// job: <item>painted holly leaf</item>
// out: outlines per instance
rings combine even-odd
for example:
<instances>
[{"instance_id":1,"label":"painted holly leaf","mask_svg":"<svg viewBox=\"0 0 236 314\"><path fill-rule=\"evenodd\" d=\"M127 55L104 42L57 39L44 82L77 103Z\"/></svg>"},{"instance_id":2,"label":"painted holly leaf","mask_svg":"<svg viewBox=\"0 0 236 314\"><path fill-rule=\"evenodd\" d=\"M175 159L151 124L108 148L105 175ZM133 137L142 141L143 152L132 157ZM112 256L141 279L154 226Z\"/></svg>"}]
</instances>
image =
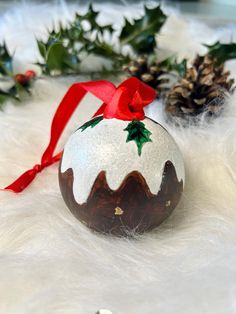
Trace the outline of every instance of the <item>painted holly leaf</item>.
<instances>
[{"instance_id":1,"label":"painted holly leaf","mask_svg":"<svg viewBox=\"0 0 236 314\"><path fill-rule=\"evenodd\" d=\"M142 149L143 145L147 142L152 142L152 139L151 141L150 137L152 133L149 130L145 128L145 124L142 122L138 120L133 120L133 121L128 124L128 125L124 130L124 131L128 131L128 134L126 142L135 141L138 149L138 155L141 156Z\"/></svg>"},{"instance_id":2,"label":"painted holly leaf","mask_svg":"<svg viewBox=\"0 0 236 314\"><path fill-rule=\"evenodd\" d=\"M129 44L133 48L135 52L140 53L151 53L154 51L156 44L155 38L155 34L158 33L161 28L165 22L167 17L163 12L159 6L149 10L146 6L144 7L145 11L144 16L139 19L135 19L132 24L126 18L125 23L120 35L120 39L122 44Z\"/></svg>"},{"instance_id":3,"label":"painted holly leaf","mask_svg":"<svg viewBox=\"0 0 236 314\"><path fill-rule=\"evenodd\" d=\"M95 119L90 120L84 124L78 129L80 130L81 128L81 132L82 132L89 127L94 128L97 124L103 120L103 116L99 116L97 117L93 118Z\"/></svg>"},{"instance_id":4,"label":"painted holly leaf","mask_svg":"<svg viewBox=\"0 0 236 314\"><path fill-rule=\"evenodd\" d=\"M235 59L236 57L236 43L223 44L218 41L212 45L205 45L208 49L208 54L212 56L212 57L216 59L216 63L219 65L224 63L224 62L228 60Z\"/></svg>"}]
</instances>

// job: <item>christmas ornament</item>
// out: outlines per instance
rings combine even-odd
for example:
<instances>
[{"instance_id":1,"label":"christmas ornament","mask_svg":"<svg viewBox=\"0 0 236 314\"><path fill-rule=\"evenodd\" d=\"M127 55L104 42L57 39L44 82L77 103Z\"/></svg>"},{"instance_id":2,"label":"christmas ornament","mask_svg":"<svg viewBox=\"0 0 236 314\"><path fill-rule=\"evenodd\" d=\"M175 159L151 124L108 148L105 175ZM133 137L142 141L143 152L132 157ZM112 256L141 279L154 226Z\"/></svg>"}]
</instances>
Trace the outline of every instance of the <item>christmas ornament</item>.
<instances>
[{"instance_id":1,"label":"christmas ornament","mask_svg":"<svg viewBox=\"0 0 236 314\"><path fill-rule=\"evenodd\" d=\"M170 117L176 116L177 117L184 118L193 117L205 112L210 116L219 114L222 110L226 93L231 91L234 80L229 78L230 72L224 70L224 64L217 65L214 58L209 55L204 56L197 56L193 63L192 67L187 70L186 76L182 79L170 90L166 104L166 111Z\"/></svg>"},{"instance_id":2,"label":"christmas ornament","mask_svg":"<svg viewBox=\"0 0 236 314\"><path fill-rule=\"evenodd\" d=\"M71 137L65 146L59 170L59 179L62 195L67 205L75 216L89 227L97 231L119 235L134 231L140 233L158 226L164 219L168 217L179 201L183 187L184 171L182 157L176 144L164 128L157 123L147 118L141 121L135 119L130 122L114 119L104 119L100 115L77 130Z\"/></svg>"},{"instance_id":3,"label":"christmas ornament","mask_svg":"<svg viewBox=\"0 0 236 314\"><path fill-rule=\"evenodd\" d=\"M49 144L42 157L41 164L35 166L6 188L18 192L22 191L42 169L60 159L59 174L59 181L62 195L68 207L75 216L89 227L96 231L118 235L125 235L134 232L142 233L159 225L173 210L179 201L183 190L184 168L182 156L175 142L164 128L152 120L145 117L143 108L155 99L156 94L153 89L135 78L130 78L116 88L112 83L105 81L78 83L72 85L59 106L52 122L51 137ZM65 145L64 152L53 156L56 145L64 128L76 107L86 93L90 92L103 101L103 104L95 114L93 118L78 128Z\"/></svg>"}]
</instances>

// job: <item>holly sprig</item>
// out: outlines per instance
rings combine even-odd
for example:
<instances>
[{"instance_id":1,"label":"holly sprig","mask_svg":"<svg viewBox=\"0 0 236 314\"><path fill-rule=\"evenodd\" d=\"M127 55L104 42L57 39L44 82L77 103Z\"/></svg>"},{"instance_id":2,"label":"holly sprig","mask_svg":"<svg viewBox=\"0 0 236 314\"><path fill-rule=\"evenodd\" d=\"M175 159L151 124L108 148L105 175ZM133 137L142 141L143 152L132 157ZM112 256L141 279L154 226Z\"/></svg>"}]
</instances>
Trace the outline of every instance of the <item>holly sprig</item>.
<instances>
[{"instance_id":1,"label":"holly sprig","mask_svg":"<svg viewBox=\"0 0 236 314\"><path fill-rule=\"evenodd\" d=\"M83 15L76 13L73 21L66 27L59 25L59 31L54 30L50 31L47 41L37 40L38 47L40 54L43 59L44 63L38 63L41 67L44 73L49 75L55 73L63 74L72 73L80 73L80 65L82 60L81 56L83 53L87 55L91 53L112 60L113 63L118 63L120 59L126 59L126 56L114 50L113 46L105 41L104 36L106 32L112 37L114 31L112 25L109 24L102 26L97 22L99 12L94 10L92 4L90 4L87 12ZM86 21L87 26L85 29L84 25Z\"/></svg>"},{"instance_id":2,"label":"holly sprig","mask_svg":"<svg viewBox=\"0 0 236 314\"><path fill-rule=\"evenodd\" d=\"M122 52L125 45L129 45L135 54L139 54L144 52L149 53L153 52L156 47L155 34L158 33L165 22L167 17L163 12L159 6L151 9L144 7L144 15L140 18L129 21L125 18L125 24L121 30L120 34L117 39L118 43L116 47L105 39L105 34L109 34L111 41L115 36L112 24L100 25L97 21L100 12L94 10L92 4L90 4L86 13L83 15L76 13L74 20L64 27L60 24L57 31L54 29L48 32L48 38L46 42L39 39L37 41L39 52L44 62L37 62L45 74L55 74L80 73L80 65L84 55L92 54L103 57L111 62L112 70L120 70L122 65L130 61L131 57L130 54ZM84 27L84 22L91 27Z\"/></svg>"},{"instance_id":3,"label":"holly sprig","mask_svg":"<svg viewBox=\"0 0 236 314\"><path fill-rule=\"evenodd\" d=\"M30 91L30 87L33 79L36 75L34 71L30 70L26 71L24 74L20 73L13 75L13 55L9 51L5 42L2 44L0 44L0 83L7 83L8 87L6 88L0 87L0 107L6 100L11 99L18 101L20 101L22 93L27 92L29 95ZM0 84L3 85L5 84Z\"/></svg>"},{"instance_id":4,"label":"holly sprig","mask_svg":"<svg viewBox=\"0 0 236 314\"><path fill-rule=\"evenodd\" d=\"M99 75L106 75L110 73L115 73L122 72L122 65L127 64L132 59L131 55L127 53L123 53L123 47L129 45L134 54L137 55L144 51L149 52L154 50L156 46L155 35L160 29L167 18L159 6L151 9L144 6L144 14L138 19L129 20L125 19L125 23L116 39L117 42L116 49L112 43L115 36L117 36L111 24L101 25L98 22L99 12L95 10L92 4L90 4L85 14L76 13L74 19L65 26L60 23L58 27L48 30L48 37L46 41L40 39L36 39L39 53L42 59L40 62L35 63L41 67L43 74L49 75L81 74L80 66L82 61L87 55L92 54L103 57L110 62L110 68L103 67L103 70L99 72ZM13 75L13 62L14 54L10 54L5 41L0 47L0 81L6 79L12 83L10 87L6 89L0 88L0 104L9 98L17 100L21 99L22 91L30 92L30 88L33 76L28 73ZM90 27L84 27L85 22ZM110 41L104 39L109 37ZM4 85L0 82L0 86Z\"/></svg>"}]
</instances>

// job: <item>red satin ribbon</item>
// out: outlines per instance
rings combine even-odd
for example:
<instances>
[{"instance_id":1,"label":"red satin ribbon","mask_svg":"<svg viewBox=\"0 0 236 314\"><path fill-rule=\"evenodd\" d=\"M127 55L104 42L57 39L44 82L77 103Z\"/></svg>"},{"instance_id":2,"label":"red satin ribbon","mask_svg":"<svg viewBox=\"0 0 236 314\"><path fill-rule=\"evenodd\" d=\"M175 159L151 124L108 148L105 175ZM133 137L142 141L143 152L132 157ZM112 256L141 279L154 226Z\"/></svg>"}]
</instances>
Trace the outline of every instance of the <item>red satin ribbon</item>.
<instances>
[{"instance_id":1,"label":"red satin ribbon","mask_svg":"<svg viewBox=\"0 0 236 314\"><path fill-rule=\"evenodd\" d=\"M33 180L37 174L50 165L61 159L62 151L54 156L53 156L56 146L64 129L75 110L87 92L89 92L104 102L102 105L94 115L95 116L102 114L106 119L110 119L114 118L129 121L134 119L141 120L145 117L143 108L154 100L156 96L156 91L136 78L133 77L126 80L116 88L115 85L108 81L103 80L90 82L76 83L71 86L59 105L54 116L51 127L51 135L49 143L41 158L41 163L36 165L31 169L22 174L20 177L11 184L2 190L10 190L16 193L23 191Z\"/></svg>"}]
</instances>

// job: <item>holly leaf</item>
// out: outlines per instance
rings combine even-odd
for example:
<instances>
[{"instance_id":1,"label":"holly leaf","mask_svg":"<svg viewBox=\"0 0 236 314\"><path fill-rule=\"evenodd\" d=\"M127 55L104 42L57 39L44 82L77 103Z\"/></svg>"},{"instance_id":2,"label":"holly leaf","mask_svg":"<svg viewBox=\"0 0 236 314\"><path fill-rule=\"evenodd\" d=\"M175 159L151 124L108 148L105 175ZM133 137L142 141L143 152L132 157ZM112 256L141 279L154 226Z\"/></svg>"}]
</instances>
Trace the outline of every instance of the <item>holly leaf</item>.
<instances>
[{"instance_id":1,"label":"holly leaf","mask_svg":"<svg viewBox=\"0 0 236 314\"><path fill-rule=\"evenodd\" d=\"M91 23L92 27L94 24L96 27L95 21L96 23L96 19L99 13L99 12L94 10L92 3L90 3L88 9L87 13L83 16L81 17L86 20L87 20Z\"/></svg>"},{"instance_id":2,"label":"holly leaf","mask_svg":"<svg viewBox=\"0 0 236 314\"><path fill-rule=\"evenodd\" d=\"M101 41L100 42L98 39L93 42L87 42L81 50L91 54L91 53L95 55L100 56L111 62L113 66L113 71L120 68L121 65L126 64L130 61L130 59L129 55L125 55L125 54L114 51L113 46L105 42Z\"/></svg>"},{"instance_id":3,"label":"holly leaf","mask_svg":"<svg viewBox=\"0 0 236 314\"><path fill-rule=\"evenodd\" d=\"M78 64L78 57L68 52L68 50L63 45L61 42L55 42L55 43L51 45L48 51L47 56L46 63L49 73L53 70L58 70L61 72L66 72L71 69L73 71Z\"/></svg>"},{"instance_id":4,"label":"holly leaf","mask_svg":"<svg viewBox=\"0 0 236 314\"><path fill-rule=\"evenodd\" d=\"M56 70L60 70L62 71L64 67L64 59L67 58L68 55L67 50L63 45L62 43L58 42L51 45L47 55L47 59L46 61L49 71Z\"/></svg>"},{"instance_id":5,"label":"holly leaf","mask_svg":"<svg viewBox=\"0 0 236 314\"><path fill-rule=\"evenodd\" d=\"M3 45L0 45L0 74L4 75L5 76L11 76L13 71L13 64L12 66L13 59L9 52L5 42L4 41Z\"/></svg>"},{"instance_id":6,"label":"holly leaf","mask_svg":"<svg viewBox=\"0 0 236 314\"><path fill-rule=\"evenodd\" d=\"M216 63L219 65L224 63L224 62L228 60L235 59L236 57L236 43L223 44L218 41L212 45L205 45L208 49L208 54L214 58L216 59Z\"/></svg>"},{"instance_id":7,"label":"holly leaf","mask_svg":"<svg viewBox=\"0 0 236 314\"><path fill-rule=\"evenodd\" d=\"M61 42L63 38L64 32L63 34L61 29L60 28L57 32L53 29L50 33L49 31L49 36L47 41L46 43L46 47L47 49L54 44L57 43Z\"/></svg>"},{"instance_id":8,"label":"holly leaf","mask_svg":"<svg viewBox=\"0 0 236 314\"><path fill-rule=\"evenodd\" d=\"M103 120L103 116L98 116L82 125L79 129L80 130L81 128L81 132L82 132L89 127L94 128L97 124Z\"/></svg>"},{"instance_id":9,"label":"holly leaf","mask_svg":"<svg viewBox=\"0 0 236 314\"><path fill-rule=\"evenodd\" d=\"M187 69L187 59L183 59L182 61L178 63L178 62L175 61L172 65L171 71L174 71L178 73L182 78L186 75Z\"/></svg>"},{"instance_id":10,"label":"holly leaf","mask_svg":"<svg viewBox=\"0 0 236 314\"><path fill-rule=\"evenodd\" d=\"M134 19L133 24L126 19L125 20L125 24L121 31L120 38L122 44L129 44L133 48L135 52L142 54L143 53L152 53L156 47L155 34L158 33L161 28L165 22L167 17L163 12L159 6L150 10L146 6L144 7L145 11L144 16L139 19Z\"/></svg>"},{"instance_id":11,"label":"holly leaf","mask_svg":"<svg viewBox=\"0 0 236 314\"><path fill-rule=\"evenodd\" d=\"M9 89L5 91L4 91L0 89L0 105L6 101L6 100L13 99L18 101L20 100L17 88L15 85L13 86Z\"/></svg>"},{"instance_id":12,"label":"holly leaf","mask_svg":"<svg viewBox=\"0 0 236 314\"><path fill-rule=\"evenodd\" d=\"M126 142L135 141L138 149L138 155L141 156L142 149L143 145L147 142L152 142L152 139L151 141L150 137L152 133L149 130L145 128L145 124L142 122L138 120L133 120L133 121L128 124L128 125L124 130L124 131L128 131L128 134Z\"/></svg>"},{"instance_id":13,"label":"holly leaf","mask_svg":"<svg viewBox=\"0 0 236 314\"><path fill-rule=\"evenodd\" d=\"M110 32L110 34L113 30L113 28L111 24L108 24L103 26L99 25L97 21L97 17L99 16L99 11L95 11L93 7L92 3L90 3L86 14L81 16L79 15L77 15L77 19L80 23L85 20L90 24L91 28L90 32L91 31L95 31L94 30L102 34L106 31Z\"/></svg>"},{"instance_id":14,"label":"holly leaf","mask_svg":"<svg viewBox=\"0 0 236 314\"><path fill-rule=\"evenodd\" d=\"M46 57L46 47L45 43L39 40L37 40L37 43L40 54L45 60Z\"/></svg>"},{"instance_id":15,"label":"holly leaf","mask_svg":"<svg viewBox=\"0 0 236 314\"><path fill-rule=\"evenodd\" d=\"M112 34L112 33L114 30L113 26L111 25L113 24L107 24L102 26L98 25L97 24L97 28L98 32L99 32L103 35L105 32L106 31L111 34Z\"/></svg>"},{"instance_id":16,"label":"holly leaf","mask_svg":"<svg viewBox=\"0 0 236 314\"><path fill-rule=\"evenodd\" d=\"M12 98L10 94L5 91L1 90L0 91L0 105L6 101L8 99Z\"/></svg>"},{"instance_id":17,"label":"holly leaf","mask_svg":"<svg viewBox=\"0 0 236 314\"><path fill-rule=\"evenodd\" d=\"M177 62L177 60L175 56L170 56L172 57L169 57L160 62L158 65L160 68L165 70L169 72L173 71L177 73L182 77L183 77L186 75L187 67L187 59L183 59L181 62Z\"/></svg>"}]
</instances>

